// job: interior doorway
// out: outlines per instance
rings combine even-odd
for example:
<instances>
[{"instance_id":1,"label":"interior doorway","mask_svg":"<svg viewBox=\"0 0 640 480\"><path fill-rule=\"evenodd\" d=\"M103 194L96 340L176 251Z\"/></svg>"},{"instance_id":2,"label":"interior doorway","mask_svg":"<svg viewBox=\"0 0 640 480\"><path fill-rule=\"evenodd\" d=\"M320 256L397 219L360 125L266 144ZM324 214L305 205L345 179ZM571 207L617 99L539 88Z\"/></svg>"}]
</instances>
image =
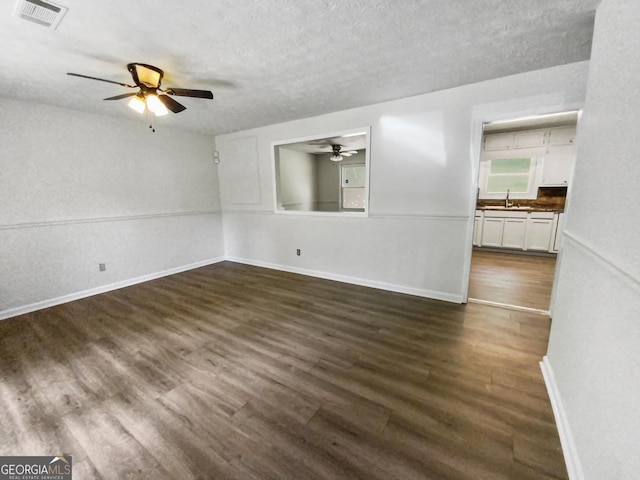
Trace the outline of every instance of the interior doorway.
<instances>
[{"instance_id":1,"label":"interior doorway","mask_svg":"<svg viewBox=\"0 0 640 480\"><path fill-rule=\"evenodd\" d=\"M482 137L471 261L468 292L468 301L549 313L556 266L556 259L561 243L566 198L575 160L575 142L578 112L572 111L483 124Z\"/></svg>"}]
</instances>

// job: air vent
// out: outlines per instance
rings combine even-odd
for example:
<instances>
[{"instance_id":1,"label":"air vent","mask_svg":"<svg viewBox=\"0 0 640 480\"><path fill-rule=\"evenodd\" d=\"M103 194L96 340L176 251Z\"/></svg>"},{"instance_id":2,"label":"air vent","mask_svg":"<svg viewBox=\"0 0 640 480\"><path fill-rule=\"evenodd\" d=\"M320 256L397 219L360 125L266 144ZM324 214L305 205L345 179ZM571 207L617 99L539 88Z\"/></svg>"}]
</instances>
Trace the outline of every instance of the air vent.
<instances>
[{"instance_id":1,"label":"air vent","mask_svg":"<svg viewBox=\"0 0 640 480\"><path fill-rule=\"evenodd\" d=\"M50 28L55 29L68 9L62 6L39 0L18 0L14 9L13 15L39 24Z\"/></svg>"}]
</instances>

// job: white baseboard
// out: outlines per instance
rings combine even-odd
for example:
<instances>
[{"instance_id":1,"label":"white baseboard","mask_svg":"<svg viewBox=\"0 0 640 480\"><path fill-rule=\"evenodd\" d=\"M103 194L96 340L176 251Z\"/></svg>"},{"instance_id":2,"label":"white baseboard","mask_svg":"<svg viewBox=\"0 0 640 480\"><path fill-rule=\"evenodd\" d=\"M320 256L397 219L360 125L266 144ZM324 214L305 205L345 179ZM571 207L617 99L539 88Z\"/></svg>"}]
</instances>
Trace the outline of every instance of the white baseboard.
<instances>
[{"instance_id":1,"label":"white baseboard","mask_svg":"<svg viewBox=\"0 0 640 480\"><path fill-rule=\"evenodd\" d=\"M533 308L514 305L473 298L469 297L468 299L468 303L473 303L491 306L494 306L507 309L525 312L538 314L548 316L550 312L547 310Z\"/></svg>"},{"instance_id":2,"label":"white baseboard","mask_svg":"<svg viewBox=\"0 0 640 480\"><path fill-rule=\"evenodd\" d=\"M423 297L438 300L461 304L463 300L461 295L455 295L441 292L415 288L368 280L364 279L325 272L282 265L248 259L227 256L226 260L234 262L277 270L331 280L346 283L389 291Z\"/></svg>"},{"instance_id":3,"label":"white baseboard","mask_svg":"<svg viewBox=\"0 0 640 480\"><path fill-rule=\"evenodd\" d=\"M0 311L0 320L6 319L95 295L123 288L155 279L227 260L235 262L294 273L363 286L455 303L464 303L461 295L455 295L434 291L414 288L379 282L329 273L246 259L231 257L217 257L130 279L37 302L22 306Z\"/></svg>"},{"instance_id":4,"label":"white baseboard","mask_svg":"<svg viewBox=\"0 0 640 480\"><path fill-rule=\"evenodd\" d=\"M0 311L0 320L24 314L58 305L76 300L141 283L193 269L221 262L225 260L224 256L193 263L130 279L62 296L2 311Z\"/></svg>"},{"instance_id":5,"label":"white baseboard","mask_svg":"<svg viewBox=\"0 0 640 480\"><path fill-rule=\"evenodd\" d=\"M565 460L570 480L584 480L584 475L570 428L561 399L550 362L546 355L540 363L542 372L552 407Z\"/></svg>"}]
</instances>

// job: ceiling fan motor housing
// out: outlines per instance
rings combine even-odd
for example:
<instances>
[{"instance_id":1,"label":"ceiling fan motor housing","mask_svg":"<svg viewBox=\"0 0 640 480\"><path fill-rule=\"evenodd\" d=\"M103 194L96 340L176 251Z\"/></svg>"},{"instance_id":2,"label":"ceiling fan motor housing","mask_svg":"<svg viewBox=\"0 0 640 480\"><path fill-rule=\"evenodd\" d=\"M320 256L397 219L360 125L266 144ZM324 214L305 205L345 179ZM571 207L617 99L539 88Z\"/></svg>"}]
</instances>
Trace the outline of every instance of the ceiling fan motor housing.
<instances>
[{"instance_id":1,"label":"ceiling fan motor housing","mask_svg":"<svg viewBox=\"0 0 640 480\"><path fill-rule=\"evenodd\" d=\"M129 63L127 66L128 71L130 72L135 83L142 88L144 86L155 89L159 88L164 74L163 70L147 64L137 63Z\"/></svg>"}]
</instances>

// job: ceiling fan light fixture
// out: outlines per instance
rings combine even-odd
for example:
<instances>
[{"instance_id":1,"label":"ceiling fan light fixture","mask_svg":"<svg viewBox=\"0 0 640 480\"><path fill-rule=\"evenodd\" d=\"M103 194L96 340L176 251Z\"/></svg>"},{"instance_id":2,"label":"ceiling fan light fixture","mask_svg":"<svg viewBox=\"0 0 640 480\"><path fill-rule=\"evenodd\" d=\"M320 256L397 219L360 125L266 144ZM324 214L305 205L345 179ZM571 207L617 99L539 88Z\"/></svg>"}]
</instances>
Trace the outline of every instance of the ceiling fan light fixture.
<instances>
[{"instance_id":1,"label":"ceiling fan light fixture","mask_svg":"<svg viewBox=\"0 0 640 480\"><path fill-rule=\"evenodd\" d=\"M332 147L332 155L330 158L331 161L338 162L343 160L343 157L341 153L341 146L342 145L334 144L330 147Z\"/></svg>"},{"instance_id":2,"label":"ceiling fan light fixture","mask_svg":"<svg viewBox=\"0 0 640 480\"><path fill-rule=\"evenodd\" d=\"M133 97L132 98L128 104L129 107L141 114L144 113L146 106L146 102L145 104L144 98L142 98L138 95L137 95Z\"/></svg>"},{"instance_id":3,"label":"ceiling fan light fixture","mask_svg":"<svg viewBox=\"0 0 640 480\"><path fill-rule=\"evenodd\" d=\"M158 116L163 116L168 114L168 110L165 106L160 100L157 95L153 94L146 95L147 106L151 112Z\"/></svg>"},{"instance_id":4,"label":"ceiling fan light fixture","mask_svg":"<svg viewBox=\"0 0 640 480\"><path fill-rule=\"evenodd\" d=\"M159 88L163 75L163 71L150 65L134 63L128 65L129 68L135 81L146 85L152 88Z\"/></svg>"},{"instance_id":5,"label":"ceiling fan light fixture","mask_svg":"<svg viewBox=\"0 0 640 480\"><path fill-rule=\"evenodd\" d=\"M160 69L151 65L139 63L128 63L127 68L133 80L133 84L125 83L77 73L67 72L67 75L105 82L122 86L127 88L138 89L137 93L133 92L108 97L103 99L109 101L130 98L128 106L137 112L143 114L147 110L157 116L167 115L169 111L179 113L186 110L185 106L172 98L172 95L206 99L213 99L213 93L208 90L177 88L160 89L160 87L164 72ZM28 0L32 1L43 1L41 0Z\"/></svg>"}]
</instances>

